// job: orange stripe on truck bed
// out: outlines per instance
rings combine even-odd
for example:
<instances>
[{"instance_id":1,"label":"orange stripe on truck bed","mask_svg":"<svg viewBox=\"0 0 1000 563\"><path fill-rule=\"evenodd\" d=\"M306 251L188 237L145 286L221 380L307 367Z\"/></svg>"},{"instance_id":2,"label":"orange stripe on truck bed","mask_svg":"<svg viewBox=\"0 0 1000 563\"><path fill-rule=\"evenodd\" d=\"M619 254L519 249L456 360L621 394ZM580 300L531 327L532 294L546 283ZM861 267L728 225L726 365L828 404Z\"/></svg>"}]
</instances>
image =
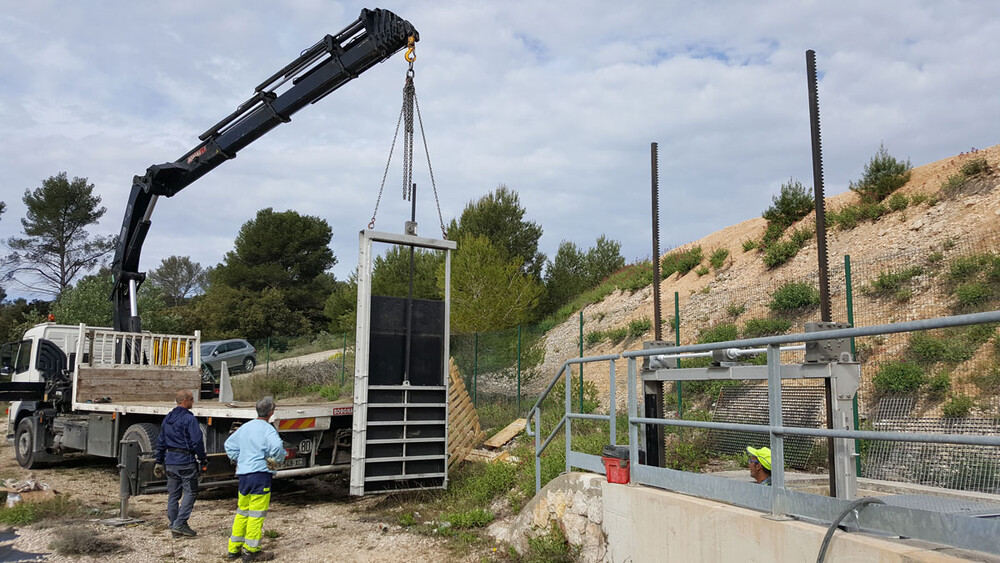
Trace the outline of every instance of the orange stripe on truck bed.
<instances>
[{"instance_id":1,"label":"orange stripe on truck bed","mask_svg":"<svg viewBox=\"0 0 1000 563\"><path fill-rule=\"evenodd\" d=\"M296 430L312 428L316 426L316 418L298 418L296 419L287 419L279 421L278 426L278 430Z\"/></svg>"}]
</instances>

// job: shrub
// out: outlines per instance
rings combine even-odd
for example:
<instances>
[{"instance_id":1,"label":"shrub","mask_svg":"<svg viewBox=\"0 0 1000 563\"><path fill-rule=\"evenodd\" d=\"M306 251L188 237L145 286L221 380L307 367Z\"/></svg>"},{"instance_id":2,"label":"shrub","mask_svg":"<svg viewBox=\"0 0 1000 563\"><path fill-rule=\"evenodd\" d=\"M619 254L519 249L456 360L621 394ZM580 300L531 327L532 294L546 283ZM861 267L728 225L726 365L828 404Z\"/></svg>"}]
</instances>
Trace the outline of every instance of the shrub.
<instances>
[{"instance_id":1,"label":"shrub","mask_svg":"<svg viewBox=\"0 0 1000 563\"><path fill-rule=\"evenodd\" d=\"M743 338L753 338L778 335L786 333L791 327L792 323L786 319L766 318L749 319L745 324L743 330Z\"/></svg>"},{"instance_id":2,"label":"shrub","mask_svg":"<svg viewBox=\"0 0 1000 563\"><path fill-rule=\"evenodd\" d=\"M764 264L769 268L774 268L786 262L797 255L798 251L813 237L814 231L810 228L802 228L794 231L788 240L775 242L766 247L763 259Z\"/></svg>"},{"instance_id":3,"label":"shrub","mask_svg":"<svg viewBox=\"0 0 1000 563\"><path fill-rule=\"evenodd\" d=\"M617 344L621 342L627 338L628 334L628 328L624 327L618 327L620 328L612 329L606 331L606 335L609 341L613 344Z\"/></svg>"},{"instance_id":4,"label":"shrub","mask_svg":"<svg viewBox=\"0 0 1000 563\"><path fill-rule=\"evenodd\" d=\"M1000 389L1000 367L994 366L988 371L974 375L971 379L975 386L983 392L987 394L996 394Z\"/></svg>"},{"instance_id":5,"label":"shrub","mask_svg":"<svg viewBox=\"0 0 1000 563\"><path fill-rule=\"evenodd\" d=\"M908 160L905 162L898 160L889 154L884 145L880 145L879 149L866 166L862 178L856 184L852 182L850 186L851 190L859 194L863 203L870 203L881 202L898 189L907 183L910 177L911 164Z\"/></svg>"},{"instance_id":6,"label":"shrub","mask_svg":"<svg viewBox=\"0 0 1000 563\"><path fill-rule=\"evenodd\" d=\"M768 307L773 311L783 311L796 310L819 305L820 301L819 290L807 283L801 282L788 282L777 289L772 295L772 299Z\"/></svg>"},{"instance_id":7,"label":"shrub","mask_svg":"<svg viewBox=\"0 0 1000 563\"><path fill-rule=\"evenodd\" d=\"M727 306L727 313L733 317L737 317L743 314L746 310L745 304L740 304L732 303Z\"/></svg>"},{"instance_id":8,"label":"shrub","mask_svg":"<svg viewBox=\"0 0 1000 563\"><path fill-rule=\"evenodd\" d=\"M987 172L990 168L987 161L984 157L979 157L968 160L960 169L962 174L966 177L968 177Z\"/></svg>"},{"instance_id":9,"label":"shrub","mask_svg":"<svg viewBox=\"0 0 1000 563\"><path fill-rule=\"evenodd\" d=\"M606 335L603 331L593 331L587 333L584 338L585 344L589 346L597 343L604 339Z\"/></svg>"},{"instance_id":10,"label":"shrub","mask_svg":"<svg viewBox=\"0 0 1000 563\"><path fill-rule=\"evenodd\" d=\"M743 252L747 252L754 249L758 247L758 242L751 239L747 239L742 242L742 246Z\"/></svg>"},{"instance_id":11,"label":"shrub","mask_svg":"<svg viewBox=\"0 0 1000 563\"><path fill-rule=\"evenodd\" d=\"M944 418L964 418L968 416L974 404L972 398L965 395L956 395L943 405L942 410Z\"/></svg>"},{"instance_id":12,"label":"shrub","mask_svg":"<svg viewBox=\"0 0 1000 563\"><path fill-rule=\"evenodd\" d=\"M780 187L780 195L772 197L772 206L763 212L762 216L771 223L782 225L788 227L807 215L814 207L814 199L810 192L798 181L791 178Z\"/></svg>"},{"instance_id":13,"label":"shrub","mask_svg":"<svg viewBox=\"0 0 1000 563\"><path fill-rule=\"evenodd\" d=\"M926 384L928 395L933 398L939 399L944 397L950 390L951 386L951 379L949 373L945 372L942 372L928 379Z\"/></svg>"},{"instance_id":14,"label":"shrub","mask_svg":"<svg viewBox=\"0 0 1000 563\"><path fill-rule=\"evenodd\" d=\"M103 538L92 530L80 525L57 528L54 539L48 546L61 555L90 555L97 556L123 552L129 550L117 542Z\"/></svg>"},{"instance_id":15,"label":"shrub","mask_svg":"<svg viewBox=\"0 0 1000 563\"><path fill-rule=\"evenodd\" d=\"M881 203L862 202L854 205L848 205L838 210L829 212L827 216L827 223L831 229L836 228L840 230L849 230L855 228L861 221L876 221L884 215L888 213L889 209Z\"/></svg>"},{"instance_id":16,"label":"shrub","mask_svg":"<svg viewBox=\"0 0 1000 563\"><path fill-rule=\"evenodd\" d=\"M991 287L984 283L980 282L972 282L957 286L954 290L954 294L957 300L958 309L963 310L974 309L988 302L993 297L993 291Z\"/></svg>"},{"instance_id":17,"label":"shrub","mask_svg":"<svg viewBox=\"0 0 1000 563\"><path fill-rule=\"evenodd\" d=\"M631 338L639 338L652 329L652 322L647 318L642 319L636 319L631 321L628 326L628 336Z\"/></svg>"},{"instance_id":18,"label":"shrub","mask_svg":"<svg viewBox=\"0 0 1000 563\"><path fill-rule=\"evenodd\" d=\"M570 563L577 560L577 549L569 544L561 528L553 521L548 534L528 538L528 552L524 560L529 561L559 563Z\"/></svg>"},{"instance_id":19,"label":"shrub","mask_svg":"<svg viewBox=\"0 0 1000 563\"><path fill-rule=\"evenodd\" d=\"M909 362L891 362L883 365L873 379L873 384L877 392L891 394L907 394L912 393L919 389L924 382L925 377L922 369L919 365Z\"/></svg>"},{"instance_id":20,"label":"shrub","mask_svg":"<svg viewBox=\"0 0 1000 563\"><path fill-rule=\"evenodd\" d=\"M918 194L914 194L910 199L910 206L916 206L928 201L929 197L925 194L920 193Z\"/></svg>"},{"instance_id":21,"label":"shrub","mask_svg":"<svg viewBox=\"0 0 1000 563\"><path fill-rule=\"evenodd\" d=\"M916 362L925 365L941 362L956 364L970 359L980 344L970 337L971 333L966 329L948 329L940 333L934 333L926 331L920 331L912 333L910 339L909 354Z\"/></svg>"},{"instance_id":22,"label":"shrub","mask_svg":"<svg viewBox=\"0 0 1000 563\"><path fill-rule=\"evenodd\" d=\"M729 255L729 250L725 248L719 248L712 252L709 261L713 268L717 270L721 269L724 264L726 259Z\"/></svg>"},{"instance_id":23,"label":"shrub","mask_svg":"<svg viewBox=\"0 0 1000 563\"><path fill-rule=\"evenodd\" d=\"M917 265L898 272L881 272L877 278L869 284L862 287L862 292L868 294L883 296L892 294L900 290L904 284L923 273L923 269Z\"/></svg>"},{"instance_id":24,"label":"shrub","mask_svg":"<svg viewBox=\"0 0 1000 563\"><path fill-rule=\"evenodd\" d=\"M709 273L709 269L707 266L703 265L695 269L695 273L700 277L701 277Z\"/></svg>"},{"instance_id":25,"label":"shrub","mask_svg":"<svg viewBox=\"0 0 1000 563\"><path fill-rule=\"evenodd\" d=\"M681 276L685 275L701 263L703 256L701 246L696 246L686 251L670 253L663 258L661 265L662 278L665 278L678 271Z\"/></svg>"},{"instance_id":26,"label":"shrub","mask_svg":"<svg viewBox=\"0 0 1000 563\"><path fill-rule=\"evenodd\" d=\"M494 515L490 512L481 508L478 508L467 511L452 513L445 516L444 519L451 524L451 529L465 529L485 527L493 521Z\"/></svg>"},{"instance_id":27,"label":"shrub","mask_svg":"<svg viewBox=\"0 0 1000 563\"><path fill-rule=\"evenodd\" d=\"M904 195L899 193L895 193L887 199L887 204L888 208L892 211L900 211L906 208L909 203L909 199Z\"/></svg>"},{"instance_id":28,"label":"shrub","mask_svg":"<svg viewBox=\"0 0 1000 563\"><path fill-rule=\"evenodd\" d=\"M779 240L784 233L787 227L779 223L768 223L763 236L760 242L760 246L762 249L766 249Z\"/></svg>"},{"instance_id":29,"label":"shrub","mask_svg":"<svg viewBox=\"0 0 1000 563\"><path fill-rule=\"evenodd\" d=\"M959 173L950 175L940 186L940 190L946 194L951 195L956 193L966 184L966 177Z\"/></svg>"},{"instance_id":30,"label":"shrub","mask_svg":"<svg viewBox=\"0 0 1000 563\"><path fill-rule=\"evenodd\" d=\"M991 260L992 256L988 254L975 254L971 255L956 257L950 264L947 276L949 281L957 283L965 282L978 274L991 264Z\"/></svg>"},{"instance_id":31,"label":"shrub","mask_svg":"<svg viewBox=\"0 0 1000 563\"><path fill-rule=\"evenodd\" d=\"M736 325L731 323L720 323L710 328L700 331L698 338L698 343L707 343L731 341L738 339L738 330Z\"/></svg>"}]
</instances>

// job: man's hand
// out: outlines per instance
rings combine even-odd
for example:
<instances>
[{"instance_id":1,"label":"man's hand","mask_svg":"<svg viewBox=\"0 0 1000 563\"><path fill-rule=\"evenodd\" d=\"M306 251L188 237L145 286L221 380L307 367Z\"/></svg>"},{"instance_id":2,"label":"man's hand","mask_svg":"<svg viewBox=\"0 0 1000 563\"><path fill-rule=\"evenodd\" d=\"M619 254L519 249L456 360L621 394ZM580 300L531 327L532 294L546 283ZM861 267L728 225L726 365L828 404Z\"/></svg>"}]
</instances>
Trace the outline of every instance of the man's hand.
<instances>
[{"instance_id":1,"label":"man's hand","mask_svg":"<svg viewBox=\"0 0 1000 563\"><path fill-rule=\"evenodd\" d=\"M269 470L276 471L278 468L279 463L273 458L268 458L265 460L266 464L266 465Z\"/></svg>"},{"instance_id":2,"label":"man's hand","mask_svg":"<svg viewBox=\"0 0 1000 563\"><path fill-rule=\"evenodd\" d=\"M207 472L209 467L208 460L204 460L200 462L200 468L202 473L206 473Z\"/></svg>"},{"instance_id":3,"label":"man's hand","mask_svg":"<svg viewBox=\"0 0 1000 563\"><path fill-rule=\"evenodd\" d=\"M160 463L156 463L153 469L153 473L154 477L159 478L163 478L166 474L164 465Z\"/></svg>"}]
</instances>

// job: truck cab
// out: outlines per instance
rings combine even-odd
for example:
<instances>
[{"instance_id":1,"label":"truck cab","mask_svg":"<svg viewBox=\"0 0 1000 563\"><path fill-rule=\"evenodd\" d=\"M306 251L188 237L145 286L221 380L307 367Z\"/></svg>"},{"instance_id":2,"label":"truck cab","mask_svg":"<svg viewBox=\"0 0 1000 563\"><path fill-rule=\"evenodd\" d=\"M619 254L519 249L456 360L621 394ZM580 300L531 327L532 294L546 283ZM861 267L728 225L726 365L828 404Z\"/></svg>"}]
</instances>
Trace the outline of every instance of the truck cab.
<instances>
[{"instance_id":1,"label":"truck cab","mask_svg":"<svg viewBox=\"0 0 1000 563\"><path fill-rule=\"evenodd\" d=\"M38 410L40 402L44 400L49 387L55 387L61 379L68 379L68 373L72 371L79 338L81 332L78 326L57 324L53 322L47 322L35 326L27 330L21 340L0 345L0 376L12 382L41 384L35 398L11 401L8 416L7 439L12 439L18 425L23 418Z\"/></svg>"}]
</instances>

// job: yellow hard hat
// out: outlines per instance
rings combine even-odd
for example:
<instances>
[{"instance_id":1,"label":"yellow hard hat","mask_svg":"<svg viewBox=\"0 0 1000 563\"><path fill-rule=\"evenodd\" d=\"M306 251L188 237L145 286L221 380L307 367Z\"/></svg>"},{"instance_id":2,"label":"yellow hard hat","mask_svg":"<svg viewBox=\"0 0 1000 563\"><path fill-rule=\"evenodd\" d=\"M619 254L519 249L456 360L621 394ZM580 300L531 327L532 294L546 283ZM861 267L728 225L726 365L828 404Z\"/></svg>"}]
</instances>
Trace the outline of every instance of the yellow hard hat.
<instances>
[{"instance_id":1,"label":"yellow hard hat","mask_svg":"<svg viewBox=\"0 0 1000 563\"><path fill-rule=\"evenodd\" d=\"M762 466L769 471L771 470L771 450L767 447L758 448L749 447L745 448L749 455L755 457Z\"/></svg>"}]
</instances>

